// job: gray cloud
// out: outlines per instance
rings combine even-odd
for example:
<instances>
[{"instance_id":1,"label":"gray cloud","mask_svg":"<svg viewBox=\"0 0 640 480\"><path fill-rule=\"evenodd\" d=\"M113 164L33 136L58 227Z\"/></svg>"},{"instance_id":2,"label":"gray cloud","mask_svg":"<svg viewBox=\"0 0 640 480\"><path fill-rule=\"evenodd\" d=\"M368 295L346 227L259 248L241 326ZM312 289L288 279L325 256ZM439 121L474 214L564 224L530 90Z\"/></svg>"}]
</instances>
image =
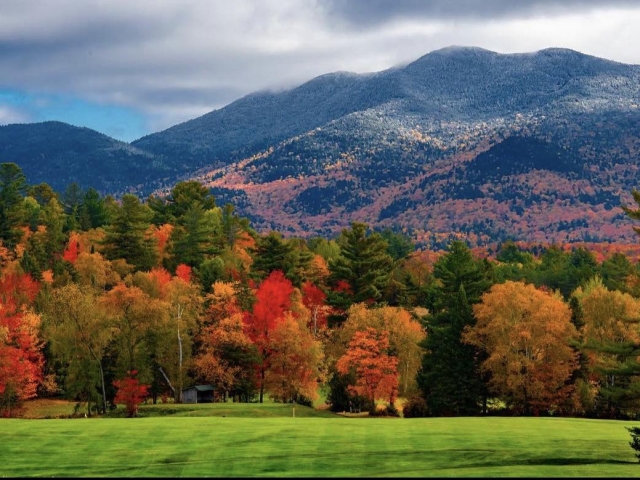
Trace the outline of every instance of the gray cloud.
<instances>
[{"instance_id":1,"label":"gray cloud","mask_svg":"<svg viewBox=\"0 0 640 480\"><path fill-rule=\"evenodd\" d=\"M443 20L473 20L511 18L525 18L541 15L553 16L568 13L582 12L597 8L638 7L638 0L391 0L320 0L328 15L335 20L343 21L351 27L361 28L375 26L399 19L421 19L434 21Z\"/></svg>"},{"instance_id":2,"label":"gray cloud","mask_svg":"<svg viewBox=\"0 0 640 480\"><path fill-rule=\"evenodd\" d=\"M118 105L142 113L147 119L150 133L216 109L256 90L289 87L325 73L340 70L360 72L377 71L416 59L430 51L453 44L474 45L501 52L530 51L553 46L565 47L629 63L640 63L640 53L628 47L640 43L640 6L638 1L594 0L519 1L513 0L438 0L432 1L402 0L209 0L19 0L0 0L0 88L29 92L73 95L95 104ZM0 101L0 107L5 109L4 118L15 118L16 112L11 113Z\"/></svg>"}]
</instances>

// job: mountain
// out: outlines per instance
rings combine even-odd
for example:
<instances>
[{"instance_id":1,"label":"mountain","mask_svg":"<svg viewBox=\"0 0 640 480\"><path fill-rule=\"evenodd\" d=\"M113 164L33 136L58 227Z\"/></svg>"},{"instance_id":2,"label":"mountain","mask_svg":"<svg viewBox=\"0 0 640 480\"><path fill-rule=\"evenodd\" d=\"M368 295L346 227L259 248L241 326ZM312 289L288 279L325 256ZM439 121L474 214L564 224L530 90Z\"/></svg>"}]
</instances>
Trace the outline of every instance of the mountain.
<instances>
[{"instance_id":1,"label":"mountain","mask_svg":"<svg viewBox=\"0 0 640 480\"><path fill-rule=\"evenodd\" d=\"M339 74L324 76L279 96L288 111L279 117L290 133L299 122L286 123L310 91L327 91L327 84L335 86L324 100L316 96L306 109L296 110L295 116L305 116L304 132L265 141L270 147L215 159L211 164L228 165L201 171L199 178L212 187L220 201L232 200L263 229L276 229L296 234L334 234L354 219L376 226L403 229L427 244L449 241L452 230L476 244L509 238L537 241L635 241L634 234L619 205L631 202L630 191L637 186L640 115L640 68L561 49L550 49L528 54L504 55L477 48L454 47L435 51L403 67L361 76ZM251 118L270 118L257 105ZM252 139L262 135L259 128L251 132ZM337 99L343 110L332 109ZM208 115L228 115L221 110ZM333 112L337 118L325 120Z\"/></svg>"},{"instance_id":2,"label":"mountain","mask_svg":"<svg viewBox=\"0 0 640 480\"><path fill-rule=\"evenodd\" d=\"M159 181L171 169L159 164L151 154L90 129L72 126L61 122L50 121L34 124L14 124L0 127L0 161L16 163L21 167L30 185L45 182L61 193L73 182L77 182L84 188L94 187L100 192L117 194L129 190L136 190L144 186L148 188L161 185Z\"/></svg>"},{"instance_id":3,"label":"mountain","mask_svg":"<svg viewBox=\"0 0 640 480\"><path fill-rule=\"evenodd\" d=\"M364 221L373 226L402 229L424 244L437 244L462 235L475 245L508 238L536 241L636 241L620 205L631 202L630 190L638 185L640 138L640 66L622 64L566 49L547 49L527 54L501 54L475 47L448 47L428 54L407 65L369 74L338 73L326 74L285 92L256 92L208 114L138 140L128 146L90 131L73 133L86 140L85 158L103 168L93 180L114 191L134 190L142 194L166 191L177 179L197 178L212 188L219 204L230 200L262 230L275 229L297 235L334 234L354 220ZM40 142L45 159L72 158L80 164L83 150L65 150L65 141L45 133L51 140ZM41 172L46 171L30 144L23 152ZM5 146L0 158L7 161L16 150ZM56 154L49 153L48 141L53 140ZM110 171L126 164L132 171Z\"/></svg>"}]
</instances>

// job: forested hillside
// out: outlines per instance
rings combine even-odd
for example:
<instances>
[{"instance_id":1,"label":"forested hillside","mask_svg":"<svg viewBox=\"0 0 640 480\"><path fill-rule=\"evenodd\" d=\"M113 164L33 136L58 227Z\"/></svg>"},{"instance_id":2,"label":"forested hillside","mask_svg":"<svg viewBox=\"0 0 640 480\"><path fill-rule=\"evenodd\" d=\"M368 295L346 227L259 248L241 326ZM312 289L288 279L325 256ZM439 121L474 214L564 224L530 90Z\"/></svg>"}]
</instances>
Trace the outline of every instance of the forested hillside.
<instances>
[{"instance_id":1,"label":"forested hillside","mask_svg":"<svg viewBox=\"0 0 640 480\"><path fill-rule=\"evenodd\" d=\"M605 250L584 245L505 242L485 253L454 240L438 251L418 249L409 237L387 229L375 232L366 223L352 222L336 239L287 237L276 231L258 233L247 218L238 216L232 204L221 205L200 182L176 182L166 198L152 197L144 201L129 193L118 199L74 186L61 195L45 183L30 185L18 165L4 162L0 169L0 413L19 417L21 404L29 398L62 396L87 406L88 415L104 414L120 403L129 403L128 414L136 415L135 403L147 398L154 402L181 402L181 390L194 384L214 384L216 400L295 402L310 405L323 388L332 411L361 409L373 415L397 415L397 398L404 398L404 416L493 414L586 416L604 418L635 418L640 412L640 365L637 360L640 341L640 270L637 247L624 250L618 245ZM640 207L627 212L631 220L640 220Z\"/></svg>"},{"instance_id":2,"label":"forested hillside","mask_svg":"<svg viewBox=\"0 0 640 480\"><path fill-rule=\"evenodd\" d=\"M638 185L640 111L640 67L613 62L564 49L547 49L528 54L500 54L478 48L452 47L432 52L409 64L370 74L333 73L321 76L292 89L278 92L256 92L203 116L126 144L91 131L53 122L0 127L0 160L18 163L31 183L46 182L61 191L74 181L85 190L92 186L102 195L132 193L146 199L150 194L167 195L177 181L197 179L214 193L220 204L232 202L260 233L275 229L287 236L334 236L355 221L406 233L420 245L440 249L457 237L480 247L509 239L540 242L632 242L630 224L620 207L632 201L630 191Z\"/></svg>"}]
</instances>

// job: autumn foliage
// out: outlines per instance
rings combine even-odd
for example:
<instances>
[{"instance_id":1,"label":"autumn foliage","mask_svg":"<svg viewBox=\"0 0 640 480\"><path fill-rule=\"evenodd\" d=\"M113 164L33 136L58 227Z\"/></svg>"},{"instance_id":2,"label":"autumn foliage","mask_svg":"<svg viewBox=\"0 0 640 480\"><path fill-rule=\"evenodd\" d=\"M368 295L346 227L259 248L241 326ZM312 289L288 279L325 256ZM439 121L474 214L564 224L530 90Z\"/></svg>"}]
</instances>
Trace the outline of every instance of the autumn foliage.
<instances>
[{"instance_id":1,"label":"autumn foliage","mask_svg":"<svg viewBox=\"0 0 640 480\"><path fill-rule=\"evenodd\" d=\"M137 376L138 372L134 370L129 372L128 371L128 376L120 380L114 381L113 384L117 391L114 401L115 404L124 404L125 406L127 417L133 417L137 415L139 405L146 399L147 395L148 387L139 383Z\"/></svg>"},{"instance_id":2,"label":"autumn foliage","mask_svg":"<svg viewBox=\"0 0 640 480\"><path fill-rule=\"evenodd\" d=\"M264 380L266 371L268 367L268 360L270 351L269 346L270 336L279 321L283 321L285 312L291 308L291 296L293 292L293 284L285 277L283 271L275 270L261 283L255 294L256 300L252 312L245 313L244 318L245 331L248 336L257 347L262 358L262 364L259 370L259 379L261 394L264 390Z\"/></svg>"},{"instance_id":3,"label":"autumn foliage","mask_svg":"<svg viewBox=\"0 0 640 480\"><path fill-rule=\"evenodd\" d=\"M266 389L275 397L285 402L294 400L301 395L311 400L315 400L318 396L319 383L322 378L320 367L323 356L320 343L315 341L310 331L290 314L287 314L283 320L277 324L270 336L269 348L270 352L269 365L265 380Z\"/></svg>"},{"instance_id":4,"label":"autumn foliage","mask_svg":"<svg viewBox=\"0 0 640 480\"><path fill-rule=\"evenodd\" d=\"M147 393L154 402L172 395L177 403L185 386L203 383L215 385L216 401L263 401L264 395L276 402L312 401L321 386L328 389L326 401L335 412L384 400L392 406L397 397L416 399L414 412L431 415L488 415L496 404L510 414L583 415L604 418L632 418L640 414L640 276L638 245L576 244L543 245L538 238L473 248L453 239L468 236L465 232L376 232L357 220L337 238L283 238L294 230L266 236L252 229L249 219L237 217L232 206L217 207L208 185L185 183L166 198L153 196L145 203L132 194L102 199L95 191L85 198L76 186L62 207L50 202L57 195L42 185L32 190L7 183L0 185L0 207L12 207L12 214L0 222L0 415L15 415L21 401L53 392L86 405L87 413L107 413L114 402L125 404L131 417ZM407 235L441 247L450 242L446 251L421 250ZM464 204L449 223L460 225ZM0 169L17 174L17 166L0 165ZM488 223L501 213L486 211ZM470 232L484 242L483 233Z\"/></svg>"},{"instance_id":5,"label":"autumn foliage","mask_svg":"<svg viewBox=\"0 0 640 480\"><path fill-rule=\"evenodd\" d=\"M578 335L571 321L570 309L559 296L520 282L507 281L503 284L496 284L482 297L482 301L473 308L478 323L463 334L465 341L484 350L488 356L482 364L483 370L491 374L490 384L496 394L505 399L517 411L530 414L556 409L565 402L572 392L572 388L567 381L576 367L576 353L570 346L570 341Z\"/></svg>"},{"instance_id":6,"label":"autumn foliage","mask_svg":"<svg viewBox=\"0 0 640 480\"><path fill-rule=\"evenodd\" d=\"M282 271L276 270L271 273L260 285L255 293L256 301L252 313L245 316L245 320L246 330L249 336L254 342L265 344L270 331L272 331L278 320L282 319L285 311L289 310L291 303L291 295L293 292L293 286L290 280L287 279Z\"/></svg>"},{"instance_id":7,"label":"autumn foliage","mask_svg":"<svg viewBox=\"0 0 640 480\"><path fill-rule=\"evenodd\" d=\"M310 311L309 328L315 336L319 330L324 330L327 326L327 317L330 312L330 308L326 304L326 294L318 287L310 282L305 282L302 286L302 299L304 306Z\"/></svg>"},{"instance_id":8,"label":"autumn foliage","mask_svg":"<svg viewBox=\"0 0 640 480\"><path fill-rule=\"evenodd\" d=\"M337 369L342 374L355 373L356 381L355 385L350 386L350 390L353 394L362 396L370 400L373 405L377 399L385 399L392 405L397 397L398 386L397 358L388 354L389 344L389 334L385 331L380 332L369 326L366 330L356 332L351 340L348 350L337 362Z\"/></svg>"},{"instance_id":9,"label":"autumn foliage","mask_svg":"<svg viewBox=\"0 0 640 480\"><path fill-rule=\"evenodd\" d=\"M42 343L39 338L40 324L41 320L39 315L27 309L26 305L32 301L37 293L39 286L29 275L8 275L0 281L0 414L4 416L11 416L16 404L22 401L36 396L37 388L43 378L42 369L45 362L41 351Z\"/></svg>"}]
</instances>

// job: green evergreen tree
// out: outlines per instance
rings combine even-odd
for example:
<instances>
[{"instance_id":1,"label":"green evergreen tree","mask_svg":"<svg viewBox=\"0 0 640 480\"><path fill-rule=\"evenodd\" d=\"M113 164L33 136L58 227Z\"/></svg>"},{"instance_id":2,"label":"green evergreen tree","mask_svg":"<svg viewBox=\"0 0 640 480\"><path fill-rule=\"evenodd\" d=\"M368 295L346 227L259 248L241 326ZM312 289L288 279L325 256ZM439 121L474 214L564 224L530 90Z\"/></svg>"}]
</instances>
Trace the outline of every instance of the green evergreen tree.
<instances>
[{"instance_id":1,"label":"green evergreen tree","mask_svg":"<svg viewBox=\"0 0 640 480\"><path fill-rule=\"evenodd\" d=\"M77 231L81 229L80 218L80 210L81 210L84 193L77 182L72 182L66 189L63 195L63 199L62 203L67 217L66 231Z\"/></svg>"},{"instance_id":2,"label":"green evergreen tree","mask_svg":"<svg viewBox=\"0 0 640 480\"><path fill-rule=\"evenodd\" d=\"M202 288L205 293L209 293L213 284L217 281L223 280L224 270L225 265L223 259L217 256L205 259L194 271L194 273L201 283Z\"/></svg>"},{"instance_id":3,"label":"green evergreen tree","mask_svg":"<svg viewBox=\"0 0 640 480\"><path fill-rule=\"evenodd\" d=\"M208 256L218 251L214 244L214 239L220 235L214 212L212 211L204 211L201 203L193 203L178 220L178 222L173 231L171 237L171 245L170 249L173 259L172 269L180 263L196 268L203 263Z\"/></svg>"},{"instance_id":4,"label":"green evergreen tree","mask_svg":"<svg viewBox=\"0 0 640 480\"><path fill-rule=\"evenodd\" d=\"M470 304L477 303L480 299L481 295L487 291L490 286L487 269L483 261L474 258L469 248L462 241L453 241L449 247L449 251L434 264L434 277L440 281L440 285L435 306L436 311L446 309L455 304L456 295L459 291L461 286L464 286L466 296Z\"/></svg>"},{"instance_id":5,"label":"green evergreen tree","mask_svg":"<svg viewBox=\"0 0 640 480\"><path fill-rule=\"evenodd\" d=\"M7 248L12 249L16 246L22 237L23 233L20 227L24 224L26 214L23 205L23 201L27 188L26 178L19 166L14 163L2 163L0 166L0 239Z\"/></svg>"},{"instance_id":6,"label":"green evergreen tree","mask_svg":"<svg viewBox=\"0 0 640 480\"><path fill-rule=\"evenodd\" d=\"M563 251L558 245L551 245L540 257L540 265L535 269L531 271L529 276L526 280L538 287L545 286L552 290L559 290L565 298L569 298L577 285L575 281L570 276L571 272L570 263L570 254Z\"/></svg>"},{"instance_id":7,"label":"green evergreen tree","mask_svg":"<svg viewBox=\"0 0 640 480\"><path fill-rule=\"evenodd\" d=\"M156 195L151 195L147 198L146 203L153 213L151 220L152 224L157 226L172 222L173 221L170 217L168 211L168 207L167 202L163 198Z\"/></svg>"},{"instance_id":8,"label":"green evergreen tree","mask_svg":"<svg viewBox=\"0 0 640 480\"><path fill-rule=\"evenodd\" d=\"M464 285L461 285L449 309L430 318L426 339L420 344L426 350L417 379L427 403L428 411L433 415L439 416L460 415L475 415L481 412L482 402L486 395L486 390L479 367L476 348L460 342L464 327L475 323L471 307L466 297Z\"/></svg>"},{"instance_id":9,"label":"green evergreen tree","mask_svg":"<svg viewBox=\"0 0 640 480\"><path fill-rule=\"evenodd\" d=\"M280 233L271 231L268 235L259 237L253 250L253 256L254 260L251 271L260 279L266 278L272 271L279 270L286 274L289 270L293 268L291 254L293 250L293 246L283 239Z\"/></svg>"},{"instance_id":10,"label":"green evergreen tree","mask_svg":"<svg viewBox=\"0 0 640 480\"><path fill-rule=\"evenodd\" d=\"M610 355L616 360L606 367L594 367L594 371L603 375L607 380L600 388L598 393L599 413L607 418L626 418L630 416L637 416L640 411L640 360L640 343L628 342L616 343L588 343L585 348Z\"/></svg>"},{"instance_id":11,"label":"green evergreen tree","mask_svg":"<svg viewBox=\"0 0 640 480\"><path fill-rule=\"evenodd\" d=\"M215 199L208 188L197 181L190 180L178 182L173 188L167 200L167 213L175 219L179 219L185 215L194 205L199 205L203 211L210 210L215 207Z\"/></svg>"},{"instance_id":12,"label":"green evergreen tree","mask_svg":"<svg viewBox=\"0 0 640 480\"><path fill-rule=\"evenodd\" d=\"M626 256L621 253L617 252L601 263L599 271L604 285L610 290L618 290L623 292L627 292L628 288L626 284L627 277L633 273L633 266Z\"/></svg>"},{"instance_id":13,"label":"green evergreen tree","mask_svg":"<svg viewBox=\"0 0 640 480\"><path fill-rule=\"evenodd\" d=\"M150 270L155 264L155 238L146 236L152 214L149 208L134 195L125 193L122 198L122 203L115 214L113 221L106 229L106 234L103 242L106 259L112 260L120 258L140 270Z\"/></svg>"},{"instance_id":14,"label":"green evergreen tree","mask_svg":"<svg viewBox=\"0 0 640 480\"><path fill-rule=\"evenodd\" d=\"M232 204L228 203L224 205L222 212L222 232L223 234L221 240L222 242L221 247L228 246L229 248L233 248L238 238L242 231L247 229L247 224L242 222L242 220L235 214L235 208Z\"/></svg>"},{"instance_id":15,"label":"green evergreen tree","mask_svg":"<svg viewBox=\"0 0 640 480\"><path fill-rule=\"evenodd\" d=\"M387 251L394 261L405 259L415 250L415 245L409 237L403 234L393 232L391 229L387 228L382 231L380 235L388 243Z\"/></svg>"},{"instance_id":16,"label":"green evergreen tree","mask_svg":"<svg viewBox=\"0 0 640 480\"><path fill-rule=\"evenodd\" d=\"M375 301L380 299L389 279L394 263L387 251L388 243L377 233L368 234L368 227L365 223L353 222L350 229L344 229L338 242L341 248L341 255L336 259L329 262L329 267L334 284L341 280L347 282L350 286L353 294L352 302Z\"/></svg>"},{"instance_id":17,"label":"green evergreen tree","mask_svg":"<svg viewBox=\"0 0 640 480\"><path fill-rule=\"evenodd\" d=\"M440 284L435 290L435 295L432 314L427 318L427 336L422 345L425 351L417 381L432 415L470 415L477 414L486 409L487 387L480 370L481 355L475 348L462 342L461 338L464 328L475 324L472 307L490 287L489 274L484 262L474 259L468 247L463 242L453 241L449 248L449 252L438 260L434 266L434 275Z\"/></svg>"},{"instance_id":18,"label":"green evergreen tree","mask_svg":"<svg viewBox=\"0 0 640 480\"><path fill-rule=\"evenodd\" d=\"M104 200L100 195L98 191L93 188L89 188L85 193L80 207L79 216L80 226L84 231L100 227L108 223L108 214L105 205Z\"/></svg>"},{"instance_id":19,"label":"green evergreen tree","mask_svg":"<svg viewBox=\"0 0 640 480\"><path fill-rule=\"evenodd\" d=\"M295 286L299 287L306 279L306 271L314 255L309 251L304 240L298 239L283 239L280 233L271 231L268 235L259 237L253 250L252 255L254 261L252 265L252 272L257 279L264 279L272 272L276 270L282 271L285 275Z\"/></svg>"},{"instance_id":20,"label":"green evergreen tree","mask_svg":"<svg viewBox=\"0 0 640 480\"><path fill-rule=\"evenodd\" d=\"M585 324L583 310L579 300L573 295L569 301L569 306L571 310L571 322L575 327L578 333L578 337L571 345L576 353L578 361L576 368L567 383L574 385L579 395L583 392L587 395L588 383L590 370L589 363L589 359L584 348L584 334L583 332ZM586 398L584 403L589 403Z\"/></svg>"},{"instance_id":21,"label":"green evergreen tree","mask_svg":"<svg viewBox=\"0 0 640 480\"><path fill-rule=\"evenodd\" d=\"M42 210L41 215L41 222L46 228L45 252L46 256L46 261L42 264L46 269L51 268L55 259L62 256L68 236L64 233L65 217L64 211L57 199L53 196Z\"/></svg>"}]
</instances>

